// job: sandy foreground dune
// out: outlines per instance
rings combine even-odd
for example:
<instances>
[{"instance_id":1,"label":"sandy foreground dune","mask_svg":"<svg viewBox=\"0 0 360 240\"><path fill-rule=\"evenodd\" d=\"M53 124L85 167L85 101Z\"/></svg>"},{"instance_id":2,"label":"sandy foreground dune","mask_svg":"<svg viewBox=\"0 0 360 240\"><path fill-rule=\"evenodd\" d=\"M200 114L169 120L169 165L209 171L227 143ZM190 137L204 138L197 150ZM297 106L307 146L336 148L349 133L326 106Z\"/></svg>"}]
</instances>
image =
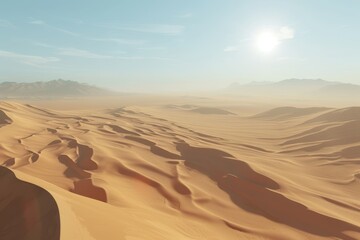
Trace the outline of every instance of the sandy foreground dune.
<instances>
[{"instance_id":1,"label":"sandy foreground dune","mask_svg":"<svg viewBox=\"0 0 360 240\"><path fill-rule=\"evenodd\" d=\"M226 109L204 104L204 100L199 100L200 104L180 103L176 101L170 104L130 104L124 107L115 107L116 104L60 111L56 104L40 107L36 104L0 102L0 239L38 239L57 240L80 239L149 240L172 239L176 240L255 239L340 239L351 240L360 239L360 107L341 108L309 107L304 108L288 107L272 108L264 107L230 107Z\"/></svg>"}]
</instances>

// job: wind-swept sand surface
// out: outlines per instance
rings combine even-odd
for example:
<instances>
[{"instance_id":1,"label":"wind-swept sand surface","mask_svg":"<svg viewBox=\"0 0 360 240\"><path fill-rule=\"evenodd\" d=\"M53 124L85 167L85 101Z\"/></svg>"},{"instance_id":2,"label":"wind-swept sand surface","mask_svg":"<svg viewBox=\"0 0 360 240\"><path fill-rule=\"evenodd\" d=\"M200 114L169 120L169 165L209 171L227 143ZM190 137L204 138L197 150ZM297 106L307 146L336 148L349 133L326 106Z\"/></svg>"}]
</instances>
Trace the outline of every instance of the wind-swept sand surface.
<instances>
[{"instance_id":1,"label":"wind-swept sand surface","mask_svg":"<svg viewBox=\"0 0 360 240\"><path fill-rule=\"evenodd\" d=\"M172 99L164 103L163 99L138 103L133 98L127 102L97 103L91 108L89 103L74 104L70 101L25 104L10 102L0 102L0 213L0 239L64 239L164 240L171 239L187 240L244 239L296 239L336 239L353 240L360 239L360 107L342 108L320 107L303 108L289 107L271 108L267 105L257 106L245 103L241 106L225 101L220 105L203 98L186 100Z\"/></svg>"}]
</instances>

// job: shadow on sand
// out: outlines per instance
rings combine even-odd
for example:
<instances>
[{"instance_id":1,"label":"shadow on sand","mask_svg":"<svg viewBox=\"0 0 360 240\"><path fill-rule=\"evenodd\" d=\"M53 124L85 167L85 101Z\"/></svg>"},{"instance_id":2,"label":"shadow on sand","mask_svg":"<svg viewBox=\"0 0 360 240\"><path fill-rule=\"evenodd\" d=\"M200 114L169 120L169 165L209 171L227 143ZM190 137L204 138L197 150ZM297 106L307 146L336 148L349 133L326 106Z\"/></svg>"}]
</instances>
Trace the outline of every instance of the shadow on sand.
<instances>
[{"instance_id":1,"label":"shadow on sand","mask_svg":"<svg viewBox=\"0 0 360 240\"><path fill-rule=\"evenodd\" d=\"M0 166L0 240L60 240L60 220L59 209L53 197L45 190L35 185L17 179L14 173L7 168Z\"/></svg>"},{"instance_id":2,"label":"shadow on sand","mask_svg":"<svg viewBox=\"0 0 360 240\"><path fill-rule=\"evenodd\" d=\"M280 189L280 185L273 180L261 174L256 172L246 163L225 152L216 149L193 147L184 142L177 143L177 150L181 153L181 157L185 160L185 165L191 168L195 169L204 174L216 182L219 187L228 194L234 203L241 208L247 211L267 218L278 223L285 224L293 228L316 235L326 237L334 237L345 240L357 240L345 234L346 231L360 232L360 228L351 224L314 211L299 203L290 199L273 190Z\"/></svg>"}]
</instances>

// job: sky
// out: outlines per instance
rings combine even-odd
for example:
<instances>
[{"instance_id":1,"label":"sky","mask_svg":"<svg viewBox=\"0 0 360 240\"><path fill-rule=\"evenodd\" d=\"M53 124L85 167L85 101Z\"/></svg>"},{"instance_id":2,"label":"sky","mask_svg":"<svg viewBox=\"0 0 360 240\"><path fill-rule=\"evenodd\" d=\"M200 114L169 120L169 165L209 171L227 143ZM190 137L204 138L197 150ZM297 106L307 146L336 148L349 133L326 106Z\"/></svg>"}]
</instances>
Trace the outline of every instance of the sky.
<instances>
[{"instance_id":1,"label":"sky","mask_svg":"<svg viewBox=\"0 0 360 240\"><path fill-rule=\"evenodd\" d=\"M218 0L55 0L1 0L0 7L0 82L8 81L29 82L62 79L78 81L116 90L146 92L150 91L203 90L211 90L223 88L234 82L245 83L253 81L278 81L291 78L311 78L360 84L360 1L356 0Z\"/></svg>"}]
</instances>

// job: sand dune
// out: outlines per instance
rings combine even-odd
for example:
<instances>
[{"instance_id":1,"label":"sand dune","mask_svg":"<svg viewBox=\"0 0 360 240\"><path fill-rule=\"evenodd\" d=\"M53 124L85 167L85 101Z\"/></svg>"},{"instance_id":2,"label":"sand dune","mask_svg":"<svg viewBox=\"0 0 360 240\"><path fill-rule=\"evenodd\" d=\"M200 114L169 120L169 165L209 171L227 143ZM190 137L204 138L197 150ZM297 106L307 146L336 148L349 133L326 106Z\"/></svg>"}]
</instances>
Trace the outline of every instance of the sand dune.
<instances>
[{"instance_id":1,"label":"sand dune","mask_svg":"<svg viewBox=\"0 0 360 240\"><path fill-rule=\"evenodd\" d=\"M53 197L45 190L35 185L18 180L13 172L4 167L0 167L0 185L1 189L0 196L0 210L1 214L0 219L0 238L6 240L20 239L39 240L60 240L60 219L58 207Z\"/></svg>"},{"instance_id":2,"label":"sand dune","mask_svg":"<svg viewBox=\"0 0 360 240\"><path fill-rule=\"evenodd\" d=\"M250 117L233 115L205 105L201 98L203 108L195 103L177 102L166 107L151 104L96 110L90 108L79 111L56 111L30 105L8 102L0 102L0 143L1 189L25 189L15 196L2 191L0 207L8 212L0 221L7 226L10 217L20 231L9 231L7 227L0 228L0 239L20 239L28 233L36 239L71 239L242 239L340 239L351 240L360 239L360 203L358 158L360 135L357 108L342 109L281 107ZM41 201L43 209L30 209L40 220L30 229L17 219L14 214L22 215L20 205ZM31 192L31 198L25 198L25 192ZM44 226L52 231L43 232ZM14 197L22 200L11 201Z\"/></svg>"},{"instance_id":3,"label":"sand dune","mask_svg":"<svg viewBox=\"0 0 360 240\"><path fill-rule=\"evenodd\" d=\"M189 110L196 113L205 114L214 114L229 115L233 115L234 113L229 112L229 111L218 108L206 107L199 107Z\"/></svg>"},{"instance_id":4,"label":"sand dune","mask_svg":"<svg viewBox=\"0 0 360 240\"><path fill-rule=\"evenodd\" d=\"M360 107L348 107L350 108L345 108L333 110L316 117L307 121L306 123L326 122L342 122L347 121L358 120L360 117Z\"/></svg>"},{"instance_id":5,"label":"sand dune","mask_svg":"<svg viewBox=\"0 0 360 240\"><path fill-rule=\"evenodd\" d=\"M329 108L319 107L306 108L286 107L280 107L278 108L272 109L268 111L252 116L254 118L264 119L273 120L288 120L292 118L300 117L326 111Z\"/></svg>"},{"instance_id":6,"label":"sand dune","mask_svg":"<svg viewBox=\"0 0 360 240\"><path fill-rule=\"evenodd\" d=\"M360 121L355 121L348 122L335 126L328 127L324 129L317 131L312 131L313 133L298 134L296 138L291 137L289 138L294 138L283 143L285 145L310 142L318 144L319 147L322 146L326 147L342 145L360 142Z\"/></svg>"},{"instance_id":7,"label":"sand dune","mask_svg":"<svg viewBox=\"0 0 360 240\"><path fill-rule=\"evenodd\" d=\"M181 105L175 105L169 104L171 105L166 105L167 108L176 109L200 114L219 115L233 115L235 114L231 112L220 108L204 106L200 106L187 104Z\"/></svg>"}]
</instances>

